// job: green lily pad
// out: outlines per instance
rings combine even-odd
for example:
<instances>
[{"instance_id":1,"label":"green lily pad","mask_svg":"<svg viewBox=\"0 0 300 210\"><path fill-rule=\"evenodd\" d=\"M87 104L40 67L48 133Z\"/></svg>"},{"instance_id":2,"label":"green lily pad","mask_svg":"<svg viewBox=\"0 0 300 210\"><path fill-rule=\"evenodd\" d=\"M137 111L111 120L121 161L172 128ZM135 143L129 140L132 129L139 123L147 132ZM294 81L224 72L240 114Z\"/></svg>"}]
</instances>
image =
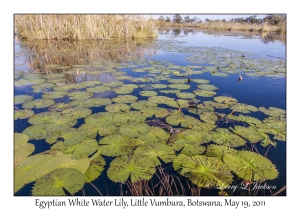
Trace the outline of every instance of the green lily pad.
<instances>
[{"instance_id":1,"label":"green lily pad","mask_svg":"<svg viewBox=\"0 0 300 210\"><path fill-rule=\"evenodd\" d=\"M93 93L80 91L75 91L77 92L72 92L68 94L67 94L71 100L80 100L78 99L85 100L91 98L93 95Z\"/></svg>"},{"instance_id":2,"label":"green lily pad","mask_svg":"<svg viewBox=\"0 0 300 210\"><path fill-rule=\"evenodd\" d=\"M176 126L178 126L180 123L182 127L185 127L190 128L190 126L193 126L199 123L200 121L193 117L188 115L182 115L183 114L177 111L176 111L172 113L166 118L166 122L171 125Z\"/></svg>"},{"instance_id":3,"label":"green lily pad","mask_svg":"<svg viewBox=\"0 0 300 210\"><path fill-rule=\"evenodd\" d=\"M145 100L139 100L139 101L131 103L130 106L133 108L137 110L139 110L150 107L157 107L158 105L158 104L151 101Z\"/></svg>"},{"instance_id":4,"label":"green lily pad","mask_svg":"<svg viewBox=\"0 0 300 210\"><path fill-rule=\"evenodd\" d=\"M212 157L216 157L220 159L221 160L223 160L224 155L227 154L235 154L239 151L237 150L236 150L230 147L221 145L211 144L209 145L208 145L207 149L205 155L206 153L206 156Z\"/></svg>"},{"instance_id":5,"label":"green lily pad","mask_svg":"<svg viewBox=\"0 0 300 210\"><path fill-rule=\"evenodd\" d=\"M36 125L41 124L52 123L58 120L61 115L59 112L42 112L37 114L36 114L28 119L28 122L31 124Z\"/></svg>"},{"instance_id":6,"label":"green lily pad","mask_svg":"<svg viewBox=\"0 0 300 210\"><path fill-rule=\"evenodd\" d=\"M55 103L57 104L50 105L48 108L49 111L56 112L60 112L66 109L67 109L71 108L69 104L61 103Z\"/></svg>"},{"instance_id":7,"label":"green lily pad","mask_svg":"<svg viewBox=\"0 0 300 210\"><path fill-rule=\"evenodd\" d=\"M238 102L237 99L231 97L225 96L216 96L218 97L214 97L214 100L220 103L230 104L234 104Z\"/></svg>"},{"instance_id":8,"label":"green lily pad","mask_svg":"<svg viewBox=\"0 0 300 210\"><path fill-rule=\"evenodd\" d=\"M91 99L84 100L83 104L84 106L84 107L88 108L95 107L99 107L108 105L112 103L112 100L109 98L89 98ZM71 106L71 103L70 104Z\"/></svg>"},{"instance_id":9,"label":"green lily pad","mask_svg":"<svg viewBox=\"0 0 300 210\"><path fill-rule=\"evenodd\" d=\"M176 157L175 152L173 148L163 143L155 142L151 143L150 143L139 146L135 149L134 154L134 155L142 157L151 159L155 164L157 167L157 165L161 165L160 158L164 163L168 163L172 161Z\"/></svg>"},{"instance_id":10,"label":"green lily pad","mask_svg":"<svg viewBox=\"0 0 300 210\"><path fill-rule=\"evenodd\" d=\"M217 128L212 134L212 141L213 141L218 144L227 146L232 147L237 147L242 146L246 144L246 141L244 140L240 137L228 131L230 130L223 128Z\"/></svg>"},{"instance_id":11,"label":"green lily pad","mask_svg":"<svg viewBox=\"0 0 300 210\"><path fill-rule=\"evenodd\" d=\"M203 84L208 83L211 81L204 79L191 79L191 82L201 83L205 83Z\"/></svg>"},{"instance_id":12,"label":"green lily pad","mask_svg":"<svg viewBox=\"0 0 300 210\"><path fill-rule=\"evenodd\" d=\"M23 109L25 110L15 110L14 113L14 120L23 119L29 118L30 117L34 115L34 112L32 110L28 109Z\"/></svg>"},{"instance_id":13,"label":"green lily pad","mask_svg":"<svg viewBox=\"0 0 300 210\"><path fill-rule=\"evenodd\" d=\"M84 118L92 114L92 111L90 109L86 108L71 108L67 109L61 112L62 113L64 117L72 119L77 119Z\"/></svg>"},{"instance_id":14,"label":"green lily pad","mask_svg":"<svg viewBox=\"0 0 300 210\"><path fill-rule=\"evenodd\" d=\"M254 106L241 103L237 103L235 104L230 108L233 110L237 112L248 113L253 112L257 112L258 110L258 108L254 107Z\"/></svg>"},{"instance_id":15,"label":"green lily pad","mask_svg":"<svg viewBox=\"0 0 300 210\"><path fill-rule=\"evenodd\" d=\"M269 109L267 109L263 107L259 107L259 111L260 111L267 115L274 117L285 117L286 113L286 111L285 110L274 107L269 107Z\"/></svg>"},{"instance_id":16,"label":"green lily pad","mask_svg":"<svg viewBox=\"0 0 300 210\"><path fill-rule=\"evenodd\" d=\"M35 154L37 155L33 155L26 158L16 165L14 172L14 179L15 185L23 185L32 182L36 180L35 174L35 170L37 167L38 166L44 162L54 157L53 155L47 154Z\"/></svg>"},{"instance_id":17,"label":"green lily pad","mask_svg":"<svg viewBox=\"0 0 300 210\"><path fill-rule=\"evenodd\" d=\"M131 95L120 95L112 99L113 102L118 103L131 103L138 100L139 99L135 96Z\"/></svg>"},{"instance_id":18,"label":"green lily pad","mask_svg":"<svg viewBox=\"0 0 300 210\"><path fill-rule=\"evenodd\" d=\"M64 74L47 74L49 75L45 75L44 78L47 79L57 78L61 78L67 76Z\"/></svg>"},{"instance_id":19,"label":"green lily pad","mask_svg":"<svg viewBox=\"0 0 300 210\"><path fill-rule=\"evenodd\" d=\"M38 109L41 108L45 108L51 105L55 104L55 101L51 99L37 99L27 102L23 103L22 108L26 109L30 109L34 108Z\"/></svg>"},{"instance_id":20,"label":"green lily pad","mask_svg":"<svg viewBox=\"0 0 300 210\"><path fill-rule=\"evenodd\" d=\"M94 87L91 87L86 89L86 91L94 93L102 93L106 92L111 91L111 88L106 86L98 86Z\"/></svg>"},{"instance_id":21,"label":"green lily pad","mask_svg":"<svg viewBox=\"0 0 300 210\"><path fill-rule=\"evenodd\" d=\"M204 121L205 122L213 124L215 124L218 118L216 114L213 112L204 112L200 114L200 119Z\"/></svg>"},{"instance_id":22,"label":"green lily pad","mask_svg":"<svg viewBox=\"0 0 300 210\"><path fill-rule=\"evenodd\" d=\"M55 84L48 82L44 83L42 83L36 84L31 86L32 89L33 87L33 92L38 93L38 92L42 92L44 89L51 88L55 87Z\"/></svg>"},{"instance_id":23,"label":"green lily pad","mask_svg":"<svg viewBox=\"0 0 300 210\"><path fill-rule=\"evenodd\" d=\"M15 163L19 163L20 162L34 152L35 148L35 146L33 144L27 143L20 144L20 140L19 142L19 146L17 148L15 145L14 152L14 159Z\"/></svg>"},{"instance_id":24,"label":"green lily pad","mask_svg":"<svg viewBox=\"0 0 300 210\"><path fill-rule=\"evenodd\" d=\"M35 169L35 175L36 179L38 179L50 172L56 170L54 169L63 168L72 168L77 170L84 174L90 165L90 161L91 162L89 158L73 159L71 154L60 154L46 161L45 161L41 164Z\"/></svg>"},{"instance_id":25,"label":"green lily pad","mask_svg":"<svg viewBox=\"0 0 300 210\"><path fill-rule=\"evenodd\" d=\"M225 154L223 159L225 164L242 179L252 181L259 181L272 180L278 177L278 172L274 165L271 162L271 161L264 157L256 153L248 151L240 151L236 154Z\"/></svg>"},{"instance_id":26,"label":"green lily pad","mask_svg":"<svg viewBox=\"0 0 300 210\"><path fill-rule=\"evenodd\" d=\"M113 119L114 113L104 112L100 112L91 115L86 118L85 119L85 123L88 125L99 127L113 125Z\"/></svg>"},{"instance_id":27,"label":"green lily pad","mask_svg":"<svg viewBox=\"0 0 300 210\"><path fill-rule=\"evenodd\" d=\"M99 141L99 145L98 150L102 155L111 156L113 156L128 155L133 153L133 150L136 146L141 144L141 140L122 135L109 135L104 137Z\"/></svg>"},{"instance_id":28,"label":"green lily pad","mask_svg":"<svg viewBox=\"0 0 300 210\"><path fill-rule=\"evenodd\" d=\"M49 91L51 92L47 92L42 95L42 98L49 99L55 99L62 98L68 94L68 92L60 91Z\"/></svg>"},{"instance_id":29,"label":"green lily pad","mask_svg":"<svg viewBox=\"0 0 300 210\"><path fill-rule=\"evenodd\" d=\"M140 123L136 124L137 123L132 123L130 124L124 124L120 126L119 130L120 134L131 137L139 137L141 135L145 135L150 132L150 128L151 129L149 125L144 123Z\"/></svg>"},{"instance_id":30,"label":"green lily pad","mask_svg":"<svg viewBox=\"0 0 300 210\"><path fill-rule=\"evenodd\" d=\"M192 99L196 97L193 93L185 92L178 92L180 93L176 93L176 96L180 98L188 99Z\"/></svg>"},{"instance_id":31,"label":"green lily pad","mask_svg":"<svg viewBox=\"0 0 300 210\"><path fill-rule=\"evenodd\" d=\"M99 127L98 132L98 133L100 136L104 136L116 133L116 132L118 129L119 128L114 125L109 125L107 126L103 126Z\"/></svg>"},{"instance_id":32,"label":"green lily pad","mask_svg":"<svg viewBox=\"0 0 300 210\"><path fill-rule=\"evenodd\" d=\"M123 85L123 86L115 88L112 90L114 91L118 94L129 94L133 92L131 91L135 90L133 88L129 86Z\"/></svg>"},{"instance_id":33,"label":"green lily pad","mask_svg":"<svg viewBox=\"0 0 300 210\"><path fill-rule=\"evenodd\" d=\"M135 123L144 122L146 119L146 117L142 115L141 114L139 111L129 111L125 113L115 113L113 117L113 122L117 125L119 126L123 124L130 123Z\"/></svg>"},{"instance_id":34,"label":"green lily pad","mask_svg":"<svg viewBox=\"0 0 300 210\"><path fill-rule=\"evenodd\" d=\"M52 90L57 91L69 91L75 89L80 89L83 87L78 84L73 84L71 83L69 84L58 85L52 88L54 89Z\"/></svg>"},{"instance_id":35,"label":"green lily pad","mask_svg":"<svg viewBox=\"0 0 300 210\"><path fill-rule=\"evenodd\" d=\"M235 126L233 130L233 128L230 128L234 133L238 135L251 142L252 143L256 143L262 140L263 138L263 136L255 129L252 126L248 127L239 126Z\"/></svg>"},{"instance_id":36,"label":"green lily pad","mask_svg":"<svg viewBox=\"0 0 300 210\"><path fill-rule=\"evenodd\" d=\"M227 165L226 165L221 161L217 158L213 157L209 157L201 155L189 156L183 154L179 154L173 161L173 165L174 169L184 176L188 178L193 183L199 187L209 188L213 187L224 188L228 187L231 184L233 177L230 170Z\"/></svg>"},{"instance_id":37,"label":"green lily pad","mask_svg":"<svg viewBox=\"0 0 300 210\"><path fill-rule=\"evenodd\" d=\"M207 109L209 107L213 107L219 109L225 109L230 107L232 105L228 104L218 103L211 101L204 101L203 104L206 105L202 108L203 107L197 107L203 109ZM215 111L213 110L215 109L211 110L211 111Z\"/></svg>"},{"instance_id":38,"label":"green lily pad","mask_svg":"<svg viewBox=\"0 0 300 210\"><path fill-rule=\"evenodd\" d=\"M158 107L149 107L145 108L140 110L140 111L143 116L148 117L152 117L154 114L156 118L164 118L170 114L170 113L167 109Z\"/></svg>"},{"instance_id":39,"label":"green lily pad","mask_svg":"<svg viewBox=\"0 0 300 210\"><path fill-rule=\"evenodd\" d=\"M29 139L29 138L26 134L18 133L14 133L14 147L15 149L27 143Z\"/></svg>"},{"instance_id":40,"label":"green lily pad","mask_svg":"<svg viewBox=\"0 0 300 210\"><path fill-rule=\"evenodd\" d=\"M116 103L108 105L105 108L106 111L111 112L126 112L130 110L132 108L129 105L121 103Z\"/></svg>"},{"instance_id":41,"label":"green lily pad","mask_svg":"<svg viewBox=\"0 0 300 210\"><path fill-rule=\"evenodd\" d=\"M234 120L239 121L245 122L249 124L261 125L262 123L259 119L249 116L245 116L240 114L239 116L231 115L227 115L226 118Z\"/></svg>"},{"instance_id":42,"label":"green lily pad","mask_svg":"<svg viewBox=\"0 0 300 210\"><path fill-rule=\"evenodd\" d=\"M148 97L152 96L156 96L158 93L155 91L141 91L138 93L142 96Z\"/></svg>"},{"instance_id":43,"label":"green lily pad","mask_svg":"<svg viewBox=\"0 0 300 210\"><path fill-rule=\"evenodd\" d=\"M125 183L128 179L133 183L134 183L140 180L150 180L155 172L155 164L151 159L133 155L134 156L123 156L115 158L110 164L110 166L107 172L108 177L112 180L112 181L117 182Z\"/></svg>"},{"instance_id":44,"label":"green lily pad","mask_svg":"<svg viewBox=\"0 0 300 210\"><path fill-rule=\"evenodd\" d=\"M15 105L22 104L26 102L28 102L32 100L33 98L33 96L25 95L17 95L15 96L14 97L14 103Z\"/></svg>"},{"instance_id":45,"label":"green lily pad","mask_svg":"<svg viewBox=\"0 0 300 210\"><path fill-rule=\"evenodd\" d=\"M120 81L112 81L108 82L102 84L105 86L110 87L119 87L124 85L124 83Z\"/></svg>"},{"instance_id":46,"label":"green lily pad","mask_svg":"<svg viewBox=\"0 0 300 210\"><path fill-rule=\"evenodd\" d=\"M103 82L92 80L88 81L86 81L78 83L81 87L85 88L86 87L92 87L97 85L101 85L102 83Z\"/></svg>"},{"instance_id":47,"label":"green lily pad","mask_svg":"<svg viewBox=\"0 0 300 210\"><path fill-rule=\"evenodd\" d=\"M91 164L89 168L87 170L84 175L85 177L85 181L88 183L90 183L100 176L102 172L104 169L106 163L103 157L97 152L92 158L91 156Z\"/></svg>"},{"instance_id":48,"label":"green lily pad","mask_svg":"<svg viewBox=\"0 0 300 210\"><path fill-rule=\"evenodd\" d=\"M46 131L45 126L44 124L37 124L39 125L30 126L26 128L23 132L23 134L27 135L30 138L28 139L34 140L38 140L45 139L47 135L48 132Z\"/></svg>"},{"instance_id":49,"label":"green lily pad","mask_svg":"<svg viewBox=\"0 0 300 210\"><path fill-rule=\"evenodd\" d=\"M194 91L193 91L195 95L205 97L212 97L217 94L216 93L216 92L208 90L196 90Z\"/></svg>"},{"instance_id":50,"label":"green lily pad","mask_svg":"<svg viewBox=\"0 0 300 210\"><path fill-rule=\"evenodd\" d=\"M73 194L80 190L83 186L85 182L85 179L83 174L79 171L75 169L67 168L59 168L45 175L36 181L36 182L32 190L32 194L35 196L60 196L65 195L64 189L65 190L69 192L67 193Z\"/></svg>"},{"instance_id":51,"label":"green lily pad","mask_svg":"<svg viewBox=\"0 0 300 210\"><path fill-rule=\"evenodd\" d=\"M201 84L196 86L198 87L198 88L203 90L207 90L211 91L216 90L219 88L215 86L210 84Z\"/></svg>"},{"instance_id":52,"label":"green lily pad","mask_svg":"<svg viewBox=\"0 0 300 210\"><path fill-rule=\"evenodd\" d=\"M196 142L198 145L210 142L211 140L211 135L206 132L201 132L194 130L189 129L185 130L175 134L172 138L172 142L176 142L178 140L183 140L187 143L189 143ZM178 150L180 149L175 149Z\"/></svg>"},{"instance_id":53,"label":"green lily pad","mask_svg":"<svg viewBox=\"0 0 300 210\"><path fill-rule=\"evenodd\" d=\"M159 89L167 88L168 86L164 84L151 84L151 87Z\"/></svg>"},{"instance_id":54,"label":"green lily pad","mask_svg":"<svg viewBox=\"0 0 300 210\"><path fill-rule=\"evenodd\" d=\"M58 141L58 139L63 140L63 145L65 146L69 146L78 144L85 140L87 138L86 134L83 130L79 130L75 128L68 128L58 133L54 133L46 138L46 141L50 144L54 143Z\"/></svg>"},{"instance_id":55,"label":"green lily pad","mask_svg":"<svg viewBox=\"0 0 300 210\"><path fill-rule=\"evenodd\" d=\"M190 89L190 85L184 84L179 84L181 83L177 84L172 84L168 85L169 87L174 89L185 90Z\"/></svg>"},{"instance_id":56,"label":"green lily pad","mask_svg":"<svg viewBox=\"0 0 300 210\"><path fill-rule=\"evenodd\" d=\"M130 80L133 78L131 76L123 75L119 76L116 76L115 79L120 80Z\"/></svg>"},{"instance_id":57,"label":"green lily pad","mask_svg":"<svg viewBox=\"0 0 300 210\"><path fill-rule=\"evenodd\" d=\"M155 142L166 143L170 136L170 134L168 133L163 129L159 127L157 127L151 126L151 128L150 132L145 135L143 135L139 136L140 139L148 143Z\"/></svg>"}]
</instances>

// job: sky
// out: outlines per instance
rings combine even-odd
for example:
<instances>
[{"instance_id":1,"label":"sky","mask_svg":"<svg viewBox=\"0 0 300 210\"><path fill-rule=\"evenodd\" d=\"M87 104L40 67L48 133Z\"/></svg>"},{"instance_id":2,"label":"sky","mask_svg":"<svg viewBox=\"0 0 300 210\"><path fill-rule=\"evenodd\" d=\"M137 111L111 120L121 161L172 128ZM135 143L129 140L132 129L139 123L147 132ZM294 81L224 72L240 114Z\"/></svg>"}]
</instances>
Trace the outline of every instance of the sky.
<instances>
[{"instance_id":1,"label":"sky","mask_svg":"<svg viewBox=\"0 0 300 210\"><path fill-rule=\"evenodd\" d=\"M223 19L229 20L232 18L238 18L243 17L245 18L253 15L257 15L257 17L255 17L260 19L263 18L268 14L256 14L252 13L244 14L205 14L201 15L193 13L183 13L179 15L183 16L181 17L190 16L190 18L193 18L195 16L199 18L203 21L207 18L210 19L214 19L212 20L218 19L222 20ZM153 18L157 19L162 15L165 17L169 16L171 19L171 21L174 15L175 14L155 14L154 13Z\"/></svg>"}]
</instances>

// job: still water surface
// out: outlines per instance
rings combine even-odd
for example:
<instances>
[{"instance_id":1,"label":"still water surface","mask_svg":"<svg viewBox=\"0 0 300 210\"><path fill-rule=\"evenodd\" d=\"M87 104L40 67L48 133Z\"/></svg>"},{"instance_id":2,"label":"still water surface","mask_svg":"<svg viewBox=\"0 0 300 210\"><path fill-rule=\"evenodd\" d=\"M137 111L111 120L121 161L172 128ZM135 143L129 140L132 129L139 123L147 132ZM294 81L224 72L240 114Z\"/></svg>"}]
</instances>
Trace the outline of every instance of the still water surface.
<instances>
[{"instance_id":1,"label":"still water surface","mask_svg":"<svg viewBox=\"0 0 300 210\"><path fill-rule=\"evenodd\" d=\"M98 81L109 84L113 81L120 81L124 84L134 84L139 86L126 95L136 96L140 100L148 100L150 96L142 96L139 91L156 91L159 96L164 96L176 99L195 100L198 105L206 101L212 101L215 96L224 96L237 99L238 103L267 108L275 107L286 111L286 92L285 59L286 50L285 41L262 37L258 34L245 35L241 34L213 34L206 31L160 30L158 40L114 41L85 41L70 43L40 41L15 43L15 82L14 95L29 95L36 99L43 98L44 93L53 90L49 87L41 90L34 90L30 81L19 81L27 74L39 73L50 75L72 71L72 73L66 74L61 81L52 81L57 87L66 84L79 84L85 81ZM270 139L276 143L276 147L270 146L263 147L258 143L254 144L256 151L263 155L267 153L267 157L276 167L279 174L275 180L266 180L267 186L276 186L276 190L261 190L256 195L269 195L277 191L286 185L286 145L285 141L273 139L273 135L269 134ZM128 184L121 184L112 182L107 175L107 171L115 157L102 155L106 162L104 169L100 176L92 182L100 191L104 195L130 195L131 190ZM182 92L195 93L201 83L193 82L199 79L208 80L210 85L217 87L213 96L204 96L180 97L175 93L159 92L163 90L172 90L167 85L157 89L153 84L162 84L169 85L173 83L171 79L183 79L191 88L178 90ZM162 195L196 195L196 187L186 178L178 174L172 167L172 162L166 163L162 162L162 168L166 169L165 173L177 176L185 190L178 193L174 187L167 193ZM45 139L31 140L27 141L35 146L35 151L30 155L35 155L50 149L53 145L46 142ZM113 99L120 95L114 91L116 87L112 85L110 91L94 92L92 98L106 98ZM27 119L15 119L14 133L21 133L32 124ZM98 191L91 184L84 184L84 190L79 191L74 195L98 195ZM218 120L213 125L228 129L237 125L246 126L247 124L239 122L226 122ZM258 110L246 114L236 111L236 117L240 114L263 120L269 116ZM15 195L30 195L35 182L30 182L23 186ZM199 120L200 112L194 111L183 106L182 113L193 117ZM213 108L213 112L220 116L231 114L232 109ZM201 195L218 195L219 189L211 189L201 188ZM93 113L106 112L105 105L101 106L87 106ZM72 102L69 96L54 98L55 103L68 103ZM247 195L246 189L234 192L227 190L229 195ZM73 128L80 128L85 122L85 118L79 118ZM172 112L176 112L178 108L163 104L158 105ZM35 114L46 112L50 109L46 108L32 108ZM243 180L234 175L233 185L239 185ZM251 144L247 143L246 146L237 147L238 150L251 149ZM159 179L153 175L149 183L157 184ZM88 88L69 89L68 92L84 91ZM14 109L19 110L25 109L21 104L16 104ZM130 79L115 79L123 75L130 76ZM97 134L96 139L100 143L104 137ZM152 190L156 195L160 195L158 188ZM156 119L156 116L147 117L147 121ZM161 121L167 124L166 117L162 117ZM239 76L242 76L242 81L238 82ZM47 82L51 82L51 78L47 78ZM286 195L284 190L280 195ZM174 125L173 128L182 128ZM195 70L199 73L191 73ZM140 70L147 67L147 70ZM211 142L203 146L214 143ZM242 53L246 56L241 57Z\"/></svg>"}]
</instances>

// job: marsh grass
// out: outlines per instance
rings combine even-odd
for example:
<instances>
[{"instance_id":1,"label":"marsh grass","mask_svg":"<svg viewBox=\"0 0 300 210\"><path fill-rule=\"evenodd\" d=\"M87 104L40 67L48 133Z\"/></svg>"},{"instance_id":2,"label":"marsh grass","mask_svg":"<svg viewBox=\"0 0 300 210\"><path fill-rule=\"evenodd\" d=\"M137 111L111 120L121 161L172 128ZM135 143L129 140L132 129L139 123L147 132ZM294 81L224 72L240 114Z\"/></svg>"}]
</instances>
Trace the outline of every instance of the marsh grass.
<instances>
[{"instance_id":1,"label":"marsh grass","mask_svg":"<svg viewBox=\"0 0 300 210\"><path fill-rule=\"evenodd\" d=\"M229 22L212 22L212 21L200 23L179 23L167 22L158 20L155 24L159 27L165 27L169 26L176 27L192 27L202 29L224 30L245 31L250 31L271 32L275 32L286 33L286 28L285 24L276 25L260 24L239 23Z\"/></svg>"},{"instance_id":2,"label":"marsh grass","mask_svg":"<svg viewBox=\"0 0 300 210\"><path fill-rule=\"evenodd\" d=\"M100 40L104 39L123 38L130 38L134 39L139 38L152 38L157 36L155 30L155 25L152 19L147 19L140 15L75 15L63 14L51 15L39 14L25 15L15 15L14 19L15 23L15 32L21 39L34 40L75 40L96 39Z\"/></svg>"}]
</instances>

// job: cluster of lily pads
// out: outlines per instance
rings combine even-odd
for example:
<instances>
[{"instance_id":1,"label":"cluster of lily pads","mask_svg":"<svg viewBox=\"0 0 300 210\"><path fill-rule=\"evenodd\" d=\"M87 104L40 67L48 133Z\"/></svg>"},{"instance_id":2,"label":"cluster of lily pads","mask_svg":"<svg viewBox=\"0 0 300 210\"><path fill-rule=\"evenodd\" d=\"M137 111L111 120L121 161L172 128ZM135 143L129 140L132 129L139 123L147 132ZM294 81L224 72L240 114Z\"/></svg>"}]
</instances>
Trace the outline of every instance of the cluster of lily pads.
<instances>
[{"instance_id":1,"label":"cluster of lily pads","mask_svg":"<svg viewBox=\"0 0 300 210\"><path fill-rule=\"evenodd\" d=\"M28 183L35 182L31 195L65 195L64 189L71 194L78 192L86 183L91 183L102 174L107 163L105 157L114 158L105 172L111 181L123 183L129 180L133 183L142 180L150 180L155 173L157 166L166 163L172 163L173 168L181 175L187 178L198 187L207 187L208 183L226 187L232 183L234 176L251 181L265 181L277 178L278 172L274 164L266 158L254 152L238 150L245 145L259 143L263 146L271 145L276 146L276 140L285 141L286 131L286 111L273 107L257 107L239 102L236 98L225 96L217 96L217 87L208 80L199 78L186 80L188 75L199 75L207 71L216 76L227 76L231 73L246 71L248 75L259 71L274 75L274 71L262 71L263 67L267 69L277 61L255 60L250 57L234 59L234 55L238 57L237 52L228 55L224 49L188 47L177 46L174 50L178 52L195 52L188 59L195 63L201 60L201 66L179 66L166 61L155 61L142 59L129 63L119 63L102 59L91 60L89 65L62 66L58 65L45 65L48 74L36 73L15 72L15 87L31 86L32 92L26 95L14 95L15 110L14 117L15 121L26 119L30 125L20 133L15 133L14 152L15 156L14 187L16 192ZM51 149L33 155L35 150L34 141L45 140ZM267 116L263 121L250 116L251 112L262 112ZM283 61L279 61L275 70L283 76ZM101 76L109 74L114 80L108 81L101 80ZM230 128L219 127L220 122L230 123ZM217 55L219 59L217 65L209 58ZM197 89L191 91L191 83L197 83ZM84 119L84 123L76 127L79 119ZM104 110L95 112L95 108L103 107ZM162 49L168 50L166 43ZM222 115L218 110L224 110Z\"/></svg>"}]
</instances>

